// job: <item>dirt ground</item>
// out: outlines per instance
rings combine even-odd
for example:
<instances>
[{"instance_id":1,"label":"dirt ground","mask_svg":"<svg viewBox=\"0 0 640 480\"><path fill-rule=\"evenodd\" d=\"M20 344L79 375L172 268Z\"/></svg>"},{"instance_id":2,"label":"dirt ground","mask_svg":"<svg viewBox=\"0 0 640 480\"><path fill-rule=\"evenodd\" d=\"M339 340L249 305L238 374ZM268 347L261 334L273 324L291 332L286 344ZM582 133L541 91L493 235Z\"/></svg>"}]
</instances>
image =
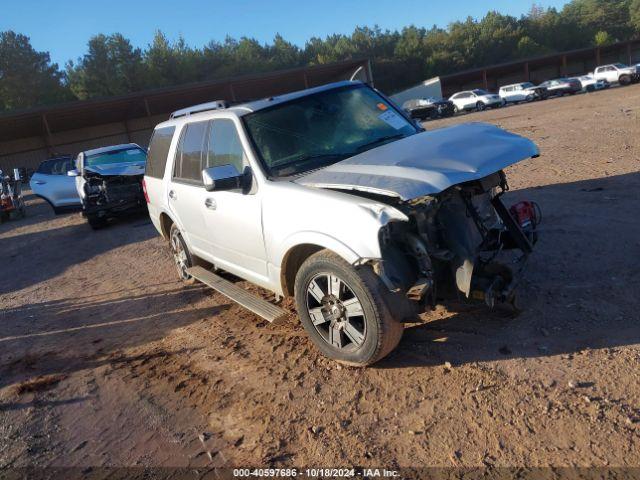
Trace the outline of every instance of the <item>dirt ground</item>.
<instances>
[{"instance_id":1,"label":"dirt ground","mask_svg":"<svg viewBox=\"0 0 640 480\"><path fill-rule=\"evenodd\" d=\"M473 114L425 124L430 129L468 121L487 121L533 139L543 155L508 169L511 188L507 200L534 199L544 211L541 237L521 291L526 311L515 319L480 307L451 312L443 307L423 316L421 323L408 325L398 350L376 366L366 369L344 368L319 356L293 315L288 324L276 328L201 286L186 287L178 282L167 246L144 216L120 222L100 231L92 231L78 213L54 217L48 205L30 197L27 219L0 224L0 468L35 466L315 466L320 467L369 466L640 466L640 85Z\"/></svg>"}]
</instances>

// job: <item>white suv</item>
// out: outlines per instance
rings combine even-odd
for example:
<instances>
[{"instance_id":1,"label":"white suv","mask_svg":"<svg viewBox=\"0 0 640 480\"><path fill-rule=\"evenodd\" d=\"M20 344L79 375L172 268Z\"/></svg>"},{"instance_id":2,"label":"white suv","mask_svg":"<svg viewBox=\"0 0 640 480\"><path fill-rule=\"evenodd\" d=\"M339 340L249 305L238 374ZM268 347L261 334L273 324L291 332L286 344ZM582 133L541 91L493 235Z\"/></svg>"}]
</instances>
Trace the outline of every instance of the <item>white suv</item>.
<instances>
[{"instance_id":1,"label":"white suv","mask_svg":"<svg viewBox=\"0 0 640 480\"><path fill-rule=\"evenodd\" d=\"M287 313L276 305L251 294L214 273L220 268L282 297L294 295L298 314L312 341L326 356L351 365L368 365L384 357L399 343L404 321L435 303L452 299L493 304L512 302L521 267L536 240L536 210L521 204L510 214L500 199L507 187L502 168L539 153L531 141L487 124L469 124L425 132L383 95L361 82L342 82L226 108L221 102L184 109L156 127L149 146L144 185L151 220L162 236L169 240L179 275L185 282L200 280L270 321L281 321ZM518 261L500 259L514 250L519 251Z\"/></svg>"},{"instance_id":2,"label":"white suv","mask_svg":"<svg viewBox=\"0 0 640 480\"><path fill-rule=\"evenodd\" d=\"M536 87L532 82L522 82L524 83L519 83L500 87L499 92L499 96L507 102L512 102L516 103L521 102L530 102L538 99L542 99L546 98L546 92L544 88Z\"/></svg>"},{"instance_id":3,"label":"white suv","mask_svg":"<svg viewBox=\"0 0 640 480\"><path fill-rule=\"evenodd\" d=\"M473 110L481 111L490 108L501 107L505 105L506 101L499 96L480 89L476 89L474 90L459 92L451 96L449 100L454 103L455 111L458 112Z\"/></svg>"},{"instance_id":4,"label":"white suv","mask_svg":"<svg viewBox=\"0 0 640 480\"><path fill-rule=\"evenodd\" d=\"M630 67L620 63L596 67L593 74L593 75L596 80L604 80L610 83L618 83L621 85L627 85L631 83L635 83L640 80L640 76L635 67Z\"/></svg>"}]
</instances>

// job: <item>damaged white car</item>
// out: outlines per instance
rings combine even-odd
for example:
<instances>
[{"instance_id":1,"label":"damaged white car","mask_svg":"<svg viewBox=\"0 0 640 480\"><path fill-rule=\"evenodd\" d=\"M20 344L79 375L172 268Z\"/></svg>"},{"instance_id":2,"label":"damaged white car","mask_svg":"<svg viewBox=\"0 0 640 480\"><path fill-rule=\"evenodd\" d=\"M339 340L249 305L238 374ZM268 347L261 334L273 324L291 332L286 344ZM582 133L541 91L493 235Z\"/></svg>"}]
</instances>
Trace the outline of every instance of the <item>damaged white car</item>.
<instances>
[{"instance_id":1,"label":"damaged white car","mask_svg":"<svg viewBox=\"0 0 640 480\"><path fill-rule=\"evenodd\" d=\"M381 93L360 82L342 82L227 108L221 101L175 112L172 119L157 126L151 140L145 180L150 218L160 233L169 240L180 277L186 281L200 280L274 323L287 316L275 303L249 293L215 272L224 270L273 292L277 299L293 295L300 319L312 341L326 356L350 365L370 365L396 348L403 331L404 321L442 301L485 302L489 307L514 301L516 289L524 265L536 241L539 214L535 204L526 201L509 208L502 201L508 188L503 168L539 154L533 142L488 124L467 124L426 132Z\"/></svg>"},{"instance_id":2,"label":"damaged white car","mask_svg":"<svg viewBox=\"0 0 640 480\"><path fill-rule=\"evenodd\" d=\"M99 148L82 152L76 158L76 169L69 171L67 175L76 177L76 188L82 202L83 214L92 228L97 229L104 227L110 218L137 211L143 211L146 205L142 187L142 182L146 160L146 151L136 144L132 143Z\"/></svg>"}]
</instances>

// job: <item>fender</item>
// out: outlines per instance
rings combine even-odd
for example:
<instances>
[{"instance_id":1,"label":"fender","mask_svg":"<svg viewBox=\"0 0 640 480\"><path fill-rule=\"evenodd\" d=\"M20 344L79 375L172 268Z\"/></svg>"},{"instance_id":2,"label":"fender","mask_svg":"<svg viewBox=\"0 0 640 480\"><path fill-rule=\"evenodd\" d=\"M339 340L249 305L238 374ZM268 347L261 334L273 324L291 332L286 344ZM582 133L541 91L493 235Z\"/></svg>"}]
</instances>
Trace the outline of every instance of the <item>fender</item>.
<instances>
[{"instance_id":1,"label":"fender","mask_svg":"<svg viewBox=\"0 0 640 480\"><path fill-rule=\"evenodd\" d=\"M288 252L297 246L305 244L310 244L319 246L332 251L341 257L350 264L356 264L362 257L355 250L339 240L331 236L324 233L313 231L297 232L287 237L278 250L274 254L272 258L273 264L278 270L281 268L282 262Z\"/></svg>"}]
</instances>

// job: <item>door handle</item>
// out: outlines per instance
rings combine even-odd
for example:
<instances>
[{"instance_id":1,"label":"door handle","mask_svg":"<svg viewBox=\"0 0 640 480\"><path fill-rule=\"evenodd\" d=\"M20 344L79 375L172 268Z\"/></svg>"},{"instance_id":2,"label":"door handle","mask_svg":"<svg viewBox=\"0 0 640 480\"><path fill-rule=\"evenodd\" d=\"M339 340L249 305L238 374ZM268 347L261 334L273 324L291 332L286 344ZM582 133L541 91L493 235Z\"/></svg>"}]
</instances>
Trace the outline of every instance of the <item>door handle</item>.
<instances>
[{"instance_id":1,"label":"door handle","mask_svg":"<svg viewBox=\"0 0 640 480\"><path fill-rule=\"evenodd\" d=\"M212 198L206 198L205 203L206 208L213 210L216 210L217 206L217 205L216 201Z\"/></svg>"},{"instance_id":2,"label":"door handle","mask_svg":"<svg viewBox=\"0 0 640 480\"><path fill-rule=\"evenodd\" d=\"M173 190L170 190L168 194L170 199L174 200L177 200L177 196Z\"/></svg>"},{"instance_id":3,"label":"door handle","mask_svg":"<svg viewBox=\"0 0 640 480\"><path fill-rule=\"evenodd\" d=\"M38 185L43 185L47 183L44 181L35 181L34 183Z\"/></svg>"}]
</instances>

